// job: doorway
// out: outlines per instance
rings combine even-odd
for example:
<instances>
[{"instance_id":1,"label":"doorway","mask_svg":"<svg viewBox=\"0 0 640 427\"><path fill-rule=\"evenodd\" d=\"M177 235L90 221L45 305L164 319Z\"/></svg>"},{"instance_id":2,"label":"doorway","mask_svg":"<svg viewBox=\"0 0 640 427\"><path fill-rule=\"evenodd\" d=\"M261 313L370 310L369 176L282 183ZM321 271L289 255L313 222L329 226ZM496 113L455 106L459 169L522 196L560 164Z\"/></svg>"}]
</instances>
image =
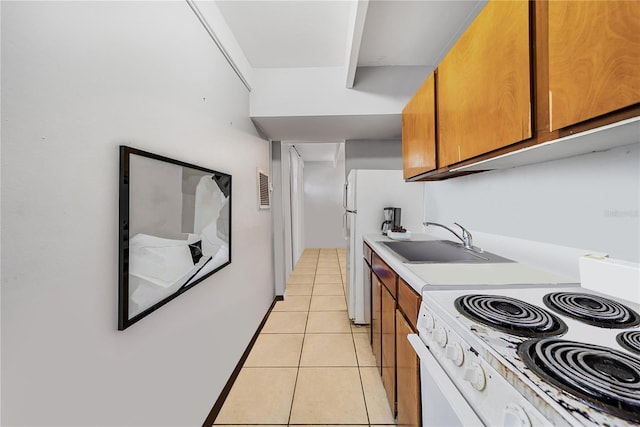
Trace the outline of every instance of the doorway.
<instances>
[{"instance_id":1,"label":"doorway","mask_svg":"<svg viewBox=\"0 0 640 427\"><path fill-rule=\"evenodd\" d=\"M343 227L343 190L345 175L344 141L332 142L319 142L273 141L272 146L272 180L273 188L272 207L274 238L274 269L276 288L276 295L284 295L286 281L305 248L346 248Z\"/></svg>"}]
</instances>

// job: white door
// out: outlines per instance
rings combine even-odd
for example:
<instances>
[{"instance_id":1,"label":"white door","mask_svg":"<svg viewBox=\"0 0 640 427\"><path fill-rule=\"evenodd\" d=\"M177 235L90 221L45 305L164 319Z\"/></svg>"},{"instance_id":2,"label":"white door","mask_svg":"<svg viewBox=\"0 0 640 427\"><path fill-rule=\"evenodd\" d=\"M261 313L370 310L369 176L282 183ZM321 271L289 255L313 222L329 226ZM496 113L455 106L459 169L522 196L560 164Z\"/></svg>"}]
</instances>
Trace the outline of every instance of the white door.
<instances>
[{"instance_id":1,"label":"white door","mask_svg":"<svg viewBox=\"0 0 640 427\"><path fill-rule=\"evenodd\" d=\"M292 241L292 264L294 268L297 261L300 257L304 249L304 202L303 173L304 163L296 151L292 146L289 150L291 166L290 184L291 202L291 221L292 231L291 235Z\"/></svg>"}]
</instances>

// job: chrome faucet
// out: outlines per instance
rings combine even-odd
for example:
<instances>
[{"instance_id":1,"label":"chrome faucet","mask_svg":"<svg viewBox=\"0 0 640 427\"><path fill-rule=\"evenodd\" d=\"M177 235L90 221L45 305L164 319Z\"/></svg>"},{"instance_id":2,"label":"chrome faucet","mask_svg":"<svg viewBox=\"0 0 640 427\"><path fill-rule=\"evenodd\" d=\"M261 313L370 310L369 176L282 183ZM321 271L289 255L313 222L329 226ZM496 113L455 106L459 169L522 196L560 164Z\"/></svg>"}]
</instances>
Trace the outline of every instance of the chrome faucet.
<instances>
[{"instance_id":1,"label":"chrome faucet","mask_svg":"<svg viewBox=\"0 0 640 427\"><path fill-rule=\"evenodd\" d=\"M478 252L483 252L480 248L473 246L473 239L471 234L468 230L458 223L453 223L462 229L462 235L460 235L455 231L448 227L442 224L431 222L425 222L422 224L426 227L430 225L438 226L443 228L454 234L463 244L464 248Z\"/></svg>"}]
</instances>

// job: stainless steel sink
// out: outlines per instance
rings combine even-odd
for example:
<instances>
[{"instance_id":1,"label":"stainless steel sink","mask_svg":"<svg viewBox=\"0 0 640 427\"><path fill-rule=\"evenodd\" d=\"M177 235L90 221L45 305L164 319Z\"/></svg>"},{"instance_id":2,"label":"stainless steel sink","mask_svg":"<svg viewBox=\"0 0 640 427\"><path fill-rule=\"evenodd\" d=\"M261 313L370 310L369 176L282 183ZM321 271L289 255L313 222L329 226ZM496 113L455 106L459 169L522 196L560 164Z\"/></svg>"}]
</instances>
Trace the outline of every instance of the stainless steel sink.
<instances>
[{"instance_id":1,"label":"stainless steel sink","mask_svg":"<svg viewBox=\"0 0 640 427\"><path fill-rule=\"evenodd\" d=\"M435 240L431 241L404 241L380 242L398 255L405 263L508 263L515 261L487 252L478 252L467 249L461 244L445 240Z\"/></svg>"}]
</instances>

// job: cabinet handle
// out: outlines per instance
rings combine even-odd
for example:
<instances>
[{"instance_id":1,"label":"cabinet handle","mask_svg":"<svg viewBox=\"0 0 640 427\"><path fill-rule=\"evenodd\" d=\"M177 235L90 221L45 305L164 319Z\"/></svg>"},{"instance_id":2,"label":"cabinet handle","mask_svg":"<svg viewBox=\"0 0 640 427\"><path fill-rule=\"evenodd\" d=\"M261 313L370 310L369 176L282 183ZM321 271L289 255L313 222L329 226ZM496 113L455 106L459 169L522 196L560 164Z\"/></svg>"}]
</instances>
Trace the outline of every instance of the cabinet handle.
<instances>
[{"instance_id":1,"label":"cabinet handle","mask_svg":"<svg viewBox=\"0 0 640 427\"><path fill-rule=\"evenodd\" d=\"M552 111L553 109L552 96L552 92L553 91L549 90L549 131L552 131L553 129L552 121L553 117Z\"/></svg>"},{"instance_id":2,"label":"cabinet handle","mask_svg":"<svg viewBox=\"0 0 640 427\"><path fill-rule=\"evenodd\" d=\"M529 102L528 122L528 127L526 130L526 137L528 138L533 136L532 125L532 104L533 103Z\"/></svg>"}]
</instances>

